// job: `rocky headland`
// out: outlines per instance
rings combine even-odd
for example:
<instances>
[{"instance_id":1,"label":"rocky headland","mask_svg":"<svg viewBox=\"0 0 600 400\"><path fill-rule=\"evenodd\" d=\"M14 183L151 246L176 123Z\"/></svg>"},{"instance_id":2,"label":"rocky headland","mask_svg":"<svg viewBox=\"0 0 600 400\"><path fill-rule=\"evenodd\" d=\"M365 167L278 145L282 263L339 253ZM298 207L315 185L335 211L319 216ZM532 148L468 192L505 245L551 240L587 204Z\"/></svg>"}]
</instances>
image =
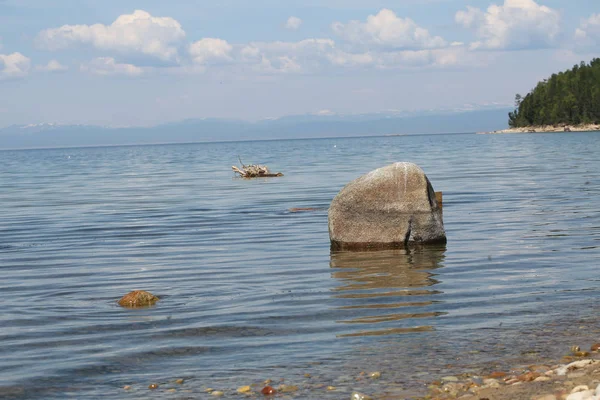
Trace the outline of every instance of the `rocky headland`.
<instances>
[{"instance_id":1,"label":"rocky headland","mask_svg":"<svg viewBox=\"0 0 600 400\"><path fill-rule=\"evenodd\" d=\"M513 133L540 133L563 132L583 132L600 131L600 124L580 124L578 125L564 125L556 126L552 125L538 126L529 126L523 127L511 128L489 132L477 132L483 134L490 134Z\"/></svg>"}]
</instances>

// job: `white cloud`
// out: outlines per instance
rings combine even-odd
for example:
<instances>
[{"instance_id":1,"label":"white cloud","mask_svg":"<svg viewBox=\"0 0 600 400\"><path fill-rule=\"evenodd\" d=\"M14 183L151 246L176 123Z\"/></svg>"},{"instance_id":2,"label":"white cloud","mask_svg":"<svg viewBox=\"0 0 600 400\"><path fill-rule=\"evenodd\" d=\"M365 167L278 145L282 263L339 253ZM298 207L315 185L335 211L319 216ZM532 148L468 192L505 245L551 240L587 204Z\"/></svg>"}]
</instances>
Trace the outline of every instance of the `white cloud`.
<instances>
[{"instance_id":1,"label":"white cloud","mask_svg":"<svg viewBox=\"0 0 600 400\"><path fill-rule=\"evenodd\" d=\"M460 11L456 13L455 18L456 22L465 27L475 29L479 40L470 44L471 49L512 49L545 48L552 47L556 44L560 31L560 16L559 12L546 6L539 5L533 0L505 0L504 5L490 5L485 12L475 7L467 7L467 11Z\"/></svg>"},{"instance_id":2,"label":"white cloud","mask_svg":"<svg viewBox=\"0 0 600 400\"><path fill-rule=\"evenodd\" d=\"M592 14L589 18L582 21L580 27L576 29L575 34L575 38L577 47L584 49L594 48L592 47L600 46L600 14Z\"/></svg>"},{"instance_id":3,"label":"white cloud","mask_svg":"<svg viewBox=\"0 0 600 400\"><path fill-rule=\"evenodd\" d=\"M113 57L100 57L94 59L87 64L81 65L81 70L98 75L115 75L138 76L143 73L143 69L134 65L130 64L117 63Z\"/></svg>"},{"instance_id":4,"label":"white cloud","mask_svg":"<svg viewBox=\"0 0 600 400\"><path fill-rule=\"evenodd\" d=\"M47 65L36 66L36 69L41 71L54 72L60 72L68 70L68 67L61 64L56 60L52 59L54 60L49 61Z\"/></svg>"},{"instance_id":5,"label":"white cloud","mask_svg":"<svg viewBox=\"0 0 600 400\"><path fill-rule=\"evenodd\" d=\"M464 47L455 46L450 48L442 49L407 50L391 52L380 52L350 53L342 51L337 51L329 56L332 65L347 67L373 67L379 69L404 69L430 67L435 67L439 68L456 66L474 62Z\"/></svg>"},{"instance_id":6,"label":"white cloud","mask_svg":"<svg viewBox=\"0 0 600 400\"><path fill-rule=\"evenodd\" d=\"M178 46L185 37L185 33L178 21L169 17L154 17L144 10L137 10L130 14L120 15L111 25L96 24L92 25L65 25L59 28L45 30L39 33L37 39L38 44L45 49L54 50L64 49L77 44L90 45L101 50L113 51L126 54L134 53L147 55L163 61L175 61L178 57Z\"/></svg>"},{"instance_id":7,"label":"white cloud","mask_svg":"<svg viewBox=\"0 0 600 400\"><path fill-rule=\"evenodd\" d=\"M192 59L195 64L204 65L214 62L223 62L232 61L231 53L234 47L224 40L216 38L205 38L193 43L189 45L188 51Z\"/></svg>"},{"instance_id":8,"label":"white cloud","mask_svg":"<svg viewBox=\"0 0 600 400\"><path fill-rule=\"evenodd\" d=\"M388 9L383 9L376 15L370 15L365 22L357 21L351 21L346 24L339 22L332 23L332 28L335 33L350 44L358 47L367 48L377 48L401 50L402 49L415 49L438 48L444 47L447 45L445 40L438 36L431 36L427 29L422 28L409 18L403 18L399 17L392 11Z\"/></svg>"},{"instance_id":9,"label":"white cloud","mask_svg":"<svg viewBox=\"0 0 600 400\"><path fill-rule=\"evenodd\" d=\"M239 54L241 62L251 65L257 70L261 72L273 72L292 73L305 72L322 67L335 47L334 41L329 39L306 39L298 42L257 42L251 43L245 46L240 50Z\"/></svg>"},{"instance_id":10,"label":"white cloud","mask_svg":"<svg viewBox=\"0 0 600 400\"><path fill-rule=\"evenodd\" d=\"M285 25L285 28L291 30L298 30L300 27L303 21L299 18L294 16L290 16L292 17L289 17Z\"/></svg>"},{"instance_id":11,"label":"white cloud","mask_svg":"<svg viewBox=\"0 0 600 400\"><path fill-rule=\"evenodd\" d=\"M29 58L18 52L14 52L14 53L6 55L4 54L0 54L0 80L21 77L26 76L30 70L31 62Z\"/></svg>"}]
</instances>

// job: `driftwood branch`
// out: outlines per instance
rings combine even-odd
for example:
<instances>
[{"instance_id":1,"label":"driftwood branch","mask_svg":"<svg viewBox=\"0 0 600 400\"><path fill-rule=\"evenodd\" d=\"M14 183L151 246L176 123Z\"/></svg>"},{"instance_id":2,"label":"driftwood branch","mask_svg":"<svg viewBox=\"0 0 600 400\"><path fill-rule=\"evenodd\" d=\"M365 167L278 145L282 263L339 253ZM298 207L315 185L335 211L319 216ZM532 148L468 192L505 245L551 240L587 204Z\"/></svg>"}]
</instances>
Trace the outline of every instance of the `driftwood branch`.
<instances>
[{"instance_id":1,"label":"driftwood branch","mask_svg":"<svg viewBox=\"0 0 600 400\"><path fill-rule=\"evenodd\" d=\"M281 173L271 173L267 166L259 165L244 165L240 157L238 156L241 165L241 169L235 166L232 166L232 170L236 173L240 175L240 177L246 178L265 177L278 177L284 175Z\"/></svg>"}]
</instances>

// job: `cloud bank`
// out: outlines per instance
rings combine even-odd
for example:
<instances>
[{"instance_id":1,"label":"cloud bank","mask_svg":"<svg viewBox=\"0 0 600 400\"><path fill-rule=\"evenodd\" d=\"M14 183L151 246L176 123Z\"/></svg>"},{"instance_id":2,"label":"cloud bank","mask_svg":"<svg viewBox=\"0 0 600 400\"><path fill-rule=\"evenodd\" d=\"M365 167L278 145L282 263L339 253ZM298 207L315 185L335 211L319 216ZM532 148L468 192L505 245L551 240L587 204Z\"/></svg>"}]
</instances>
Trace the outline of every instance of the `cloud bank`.
<instances>
[{"instance_id":1,"label":"cloud bank","mask_svg":"<svg viewBox=\"0 0 600 400\"><path fill-rule=\"evenodd\" d=\"M478 40L469 44L472 50L484 49L491 50L514 50L556 47L560 31L560 13L546 6L540 5L533 0L505 0L503 5L491 4L485 12L478 8L468 6L466 10L457 12L455 16L456 22L466 28L473 29Z\"/></svg>"}]
</instances>

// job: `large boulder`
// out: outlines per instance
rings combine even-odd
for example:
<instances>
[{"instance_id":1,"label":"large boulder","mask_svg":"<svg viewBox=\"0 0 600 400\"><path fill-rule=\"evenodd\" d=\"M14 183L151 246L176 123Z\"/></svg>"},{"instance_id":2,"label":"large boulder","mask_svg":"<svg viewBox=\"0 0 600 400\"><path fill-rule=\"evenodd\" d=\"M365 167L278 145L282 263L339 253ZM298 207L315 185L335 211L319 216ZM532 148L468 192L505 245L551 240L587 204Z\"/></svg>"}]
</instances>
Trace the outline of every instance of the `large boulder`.
<instances>
[{"instance_id":1,"label":"large boulder","mask_svg":"<svg viewBox=\"0 0 600 400\"><path fill-rule=\"evenodd\" d=\"M328 214L331 245L333 250L356 250L372 248L391 248L405 246L411 243L427 244L432 243L446 243L446 237L443 224L442 211L431 184L422 169L415 164L406 162L399 162L373 171L351 182L342 189L332 202Z\"/></svg>"}]
</instances>

